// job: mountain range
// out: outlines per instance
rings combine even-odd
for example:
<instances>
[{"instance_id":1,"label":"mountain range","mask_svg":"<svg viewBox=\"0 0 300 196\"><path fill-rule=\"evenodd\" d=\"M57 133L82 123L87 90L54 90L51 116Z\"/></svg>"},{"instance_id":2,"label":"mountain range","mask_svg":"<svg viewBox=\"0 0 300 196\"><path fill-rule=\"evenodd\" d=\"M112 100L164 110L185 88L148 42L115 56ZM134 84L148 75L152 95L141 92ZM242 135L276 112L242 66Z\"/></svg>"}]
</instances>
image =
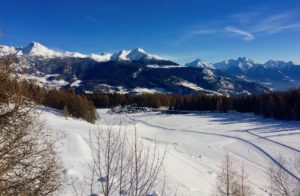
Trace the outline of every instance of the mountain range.
<instances>
[{"instance_id":1,"label":"mountain range","mask_svg":"<svg viewBox=\"0 0 300 196\"><path fill-rule=\"evenodd\" d=\"M258 94L275 90L282 90L300 85L300 67L291 62L275 61L271 60L263 64L256 63L253 61L244 57L212 64L200 59L194 61L185 65L181 65L171 60L156 55L150 54L139 48L131 50L124 50L114 53L91 54L87 55L76 52L61 52L50 49L37 42L33 42L24 47L0 46L0 57L11 55L16 59L14 64L17 78L24 78L35 81L47 88L67 88L72 87L81 92L91 92L148 93L157 92L175 94L190 94L201 93L212 94L235 95Z\"/></svg>"},{"instance_id":2,"label":"mountain range","mask_svg":"<svg viewBox=\"0 0 300 196\"><path fill-rule=\"evenodd\" d=\"M245 57L241 57L235 60L229 60L214 64L214 68L236 76L243 79L259 83L267 87L272 90L276 91L280 91L298 87L300 86L300 66L295 64L290 61L287 62L270 60L262 64L254 62L254 61Z\"/></svg>"}]
</instances>

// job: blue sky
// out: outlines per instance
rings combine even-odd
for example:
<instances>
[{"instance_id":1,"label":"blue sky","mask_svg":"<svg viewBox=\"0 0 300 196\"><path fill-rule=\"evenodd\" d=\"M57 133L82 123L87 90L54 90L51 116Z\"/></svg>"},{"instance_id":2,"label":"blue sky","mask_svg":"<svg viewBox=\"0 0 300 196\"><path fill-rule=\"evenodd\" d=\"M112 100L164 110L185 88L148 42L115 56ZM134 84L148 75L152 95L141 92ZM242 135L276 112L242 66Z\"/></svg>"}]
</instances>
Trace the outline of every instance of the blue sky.
<instances>
[{"instance_id":1,"label":"blue sky","mask_svg":"<svg viewBox=\"0 0 300 196\"><path fill-rule=\"evenodd\" d=\"M173 59L178 62L183 63L199 58L212 62L217 62L225 59L246 56L259 62L263 62L269 59L282 60L290 60L300 63L300 0L294 0L118 0L0 0L0 28L3 33L0 43L6 45L23 46L32 41L37 41L52 49L83 52L88 53L113 52L122 49L129 49L140 47L149 52Z\"/></svg>"}]
</instances>

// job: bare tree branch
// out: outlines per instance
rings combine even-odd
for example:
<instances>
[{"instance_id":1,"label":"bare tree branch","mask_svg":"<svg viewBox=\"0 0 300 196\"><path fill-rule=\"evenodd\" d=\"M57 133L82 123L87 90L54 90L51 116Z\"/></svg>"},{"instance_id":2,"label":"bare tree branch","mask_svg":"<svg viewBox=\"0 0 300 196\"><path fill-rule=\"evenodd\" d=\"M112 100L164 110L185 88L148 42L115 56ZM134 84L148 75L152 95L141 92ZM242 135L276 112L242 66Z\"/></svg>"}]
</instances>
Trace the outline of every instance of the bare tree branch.
<instances>
[{"instance_id":1,"label":"bare tree branch","mask_svg":"<svg viewBox=\"0 0 300 196\"><path fill-rule=\"evenodd\" d=\"M93 192L98 191L105 196L118 195L142 196L154 194L152 193L160 181L159 178L160 173L163 168L163 164L166 154L166 149L162 153L157 149L157 145L151 146L145 146L142 141L138 137L136 127L134 130L134 136L133 140L130 140L127 135L127 126L120 124L118 130L114 130L110 125L105 129L100 129L94 134L90 133L90 145L92 150L94 170L100 184L99 189L92 188ZM163 189L165 182L161 183ZM96 186L94 181L91 186Z\"/></svg>"}]
</instances>

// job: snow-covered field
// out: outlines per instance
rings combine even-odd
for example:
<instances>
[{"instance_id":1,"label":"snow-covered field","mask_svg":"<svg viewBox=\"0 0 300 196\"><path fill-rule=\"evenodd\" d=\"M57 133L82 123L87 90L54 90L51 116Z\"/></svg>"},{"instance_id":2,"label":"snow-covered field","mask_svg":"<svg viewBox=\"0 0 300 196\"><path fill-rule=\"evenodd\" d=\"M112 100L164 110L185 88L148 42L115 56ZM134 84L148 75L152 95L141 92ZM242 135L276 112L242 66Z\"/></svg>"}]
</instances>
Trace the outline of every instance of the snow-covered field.
<instances>
[{"instance_id":1,"label":"snow-covered field","mask_svg":"<svg viewBox=\"0 0 300 196\"><path fill-rule=\"evenodd\" d=\"M177 195L191 196L210 195L213 188L217 173L219 170L224 156L228 153L231 157L237 168L243 164L255 189L257 195L268 195L268 176L266 172L271 163L277 164L279 154L287 160L286 165L282 165L283 169L295 178L299 178L300 174L293 170L292 166L292 159L300 155L300 122L294 122L278 121L255 116L251 114L230 113L226 114L216 113L205 113L183 114L170 115L158 113L116 114L106 114L107 110L98 110L101 119L97 121L96 126L81 120L69 118L66 120L63 115L56 111L48 109L42 109L42 116L46 121L47 126L61 135L61 140L58 148L65 168L65 173L73 179L77 179L75 185L79 186L80 182L86 180L90 174L89 164L91 160L91 152L89 146L89 129L92 133L99 127L106 127L107 124L115 126L120 121L127 124L128 129L132 129L135 125L139 135L145 143L149 143L156 141L156 145L161 149L165 148L167 142L167 155L164 166L167 186L169 190L177 190ZM72 190L72 186L67 186L65 192L61 195L73 195Z\"/></svg>"}]
</instances>

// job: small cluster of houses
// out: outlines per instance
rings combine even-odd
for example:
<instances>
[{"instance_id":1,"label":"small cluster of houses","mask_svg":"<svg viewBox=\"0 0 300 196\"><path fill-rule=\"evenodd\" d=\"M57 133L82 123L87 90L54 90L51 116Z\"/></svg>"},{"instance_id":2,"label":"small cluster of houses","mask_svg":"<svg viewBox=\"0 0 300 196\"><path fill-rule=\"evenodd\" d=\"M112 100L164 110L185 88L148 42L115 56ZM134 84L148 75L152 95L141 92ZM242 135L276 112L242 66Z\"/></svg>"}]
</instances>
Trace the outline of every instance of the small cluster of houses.
<instances>
[{"instance_id":1,"label":"small cluster of houses","mask_svg":"<svg viewBox=\"0 0 300 196\"><path fill-rule=\"evenodd\" d=\"M134 113L151 112L161 112L167 110L166 108L157 108L143 107L127 106L116 106L118 107L114 107L108 112L111 113Z\"/></svg>"}]
</instances>

